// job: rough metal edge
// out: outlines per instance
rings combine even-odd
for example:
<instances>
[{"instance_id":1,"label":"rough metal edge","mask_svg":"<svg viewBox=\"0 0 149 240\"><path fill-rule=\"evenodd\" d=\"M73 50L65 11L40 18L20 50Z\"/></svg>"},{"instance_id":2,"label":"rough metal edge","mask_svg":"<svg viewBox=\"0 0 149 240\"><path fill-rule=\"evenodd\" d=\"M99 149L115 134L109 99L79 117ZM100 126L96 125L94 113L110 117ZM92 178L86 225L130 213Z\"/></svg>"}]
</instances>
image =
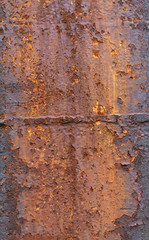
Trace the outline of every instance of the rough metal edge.
<instances>
[{"instance_id":1,"label":"rough metal edge","mask_svg":"<svg viewBox=\"0 0 149 240\"><path fill-rule=\"evenodd\" d=\"M110 114L106 115L86 116L62 116L64 115L58 116L50 116L30 117L18 117L6 118L0 121L0 127L11 126L14 124L31 125L31 124L40 125L63 124L81 124L79 123L88 124L93 124L97 122L98 121L100 121L104 123L110 123L122 125L128 125L145 123L149 122L149 113L133 113L131 114Z\"/></svg>"}]
</instances>

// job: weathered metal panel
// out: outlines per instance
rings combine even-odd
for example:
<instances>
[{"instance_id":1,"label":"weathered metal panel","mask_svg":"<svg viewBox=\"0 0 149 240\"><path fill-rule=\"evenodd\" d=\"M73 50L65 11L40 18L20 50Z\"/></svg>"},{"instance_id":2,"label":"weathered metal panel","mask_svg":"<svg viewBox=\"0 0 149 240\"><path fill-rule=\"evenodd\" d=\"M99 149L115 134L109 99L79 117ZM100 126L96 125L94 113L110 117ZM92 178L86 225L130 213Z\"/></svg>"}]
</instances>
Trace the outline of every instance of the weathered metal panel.
<instances>
[{"instance_id":1,"label":"weathered metal panel","mask_svg":"<svg viewBox=\"0 0 149 240\"><path fill-rule=\"evenodd\" d=\"M2 12L1 25L2 43L5 47L2 51L3 74L4 88L8 90L5 93L5 103L7 106L3 114L6 116L24 116L57 115L90 115L98 113L121 113L144 112L148 111L148 107L147 96L148 92L147 71L147 45L148 37L147 33L148 25L148 5L147 1L95 1L91 0L61 1L42 1L35 0L21 1L8 0L1 3L3 8Z\"/></svg>"},{"instance_id":2,"label":"weathered metal panel","mask_svg":"<svg viewBox=\"0 0 149 240\"><path fill-rule=\"evenodd\" d=\"M147 49L148 33L148 15L149 3L144 0L135 1L101 0L32 0L2 0L0 9L1 65L1 90L0 155L1 159L0 170L0 183L1 189L0 196L1 210L0 223L0 240L7 240L65 240L69 239L88 240L149 240L149 224L148 220L149 200L148 192L149 166L148 162L149 150L148 78L147 61L148 53Z\"/></svg>"}]
</instances>

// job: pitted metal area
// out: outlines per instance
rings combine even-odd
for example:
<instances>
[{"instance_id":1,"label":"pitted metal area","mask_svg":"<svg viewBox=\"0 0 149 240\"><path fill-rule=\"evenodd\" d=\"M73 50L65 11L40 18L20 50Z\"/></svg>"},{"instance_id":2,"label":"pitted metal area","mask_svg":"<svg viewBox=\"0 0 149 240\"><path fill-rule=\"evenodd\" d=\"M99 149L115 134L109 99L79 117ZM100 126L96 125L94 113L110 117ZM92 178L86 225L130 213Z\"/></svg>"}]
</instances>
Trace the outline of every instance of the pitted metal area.
<instances>
[{"instance_id":1,"label":"pitted metal area","mask_svg":"<svg viewBox=\"0 0 149 240\"><path fill-rule=\"evenodd\" d=\"M149 5L148 0L14 0L1 0L0 5L0 36L1 40L0 85L0 160L0 240L149 240L149 222L148 218L149 206L149 115L148 46L149 13Z\"/></svg>"}]
</instances>

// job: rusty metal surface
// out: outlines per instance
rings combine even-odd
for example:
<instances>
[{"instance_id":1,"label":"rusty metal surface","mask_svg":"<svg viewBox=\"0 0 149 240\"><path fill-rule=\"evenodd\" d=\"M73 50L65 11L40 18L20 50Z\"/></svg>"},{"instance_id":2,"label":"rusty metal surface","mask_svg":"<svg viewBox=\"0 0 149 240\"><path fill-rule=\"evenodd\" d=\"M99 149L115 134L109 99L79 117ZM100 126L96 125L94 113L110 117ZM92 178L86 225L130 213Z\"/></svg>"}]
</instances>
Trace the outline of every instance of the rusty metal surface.
<instances>
[{"instance_id":1,"label":"rusty metal surface","mask_svg":"<svg viewBox=\"0 0 149 240\"><path fill-rule=\"evenodd\" d=\"M148 16L149 4L147 0L130 1L106 0L32 0L1 0L0 7L1 64L0 149L1 162L0 167L0 240L94 240L149 240L149 188L148 184L149 174L149 145L148 68Z\"/></svg>"}]
</instances>

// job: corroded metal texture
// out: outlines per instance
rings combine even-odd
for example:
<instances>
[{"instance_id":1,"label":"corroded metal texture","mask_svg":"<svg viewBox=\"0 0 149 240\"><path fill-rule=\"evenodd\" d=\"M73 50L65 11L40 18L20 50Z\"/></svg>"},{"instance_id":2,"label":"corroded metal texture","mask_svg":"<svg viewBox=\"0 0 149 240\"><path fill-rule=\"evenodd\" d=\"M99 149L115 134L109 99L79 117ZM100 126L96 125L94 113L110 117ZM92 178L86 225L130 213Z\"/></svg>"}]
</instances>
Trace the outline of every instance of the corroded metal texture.
<instances>
[{"instance_id":1,"label":"corroded metal texture","mask_svg":"<svg viewBox=\"0 0 149 240\"><path fill-rule=\"evenodd\" d=\"M149 240L149 188L148 184L149 174L149 99L148 72L147 68L148 62L148 31L149 19L148 15L149 5L147 0L62 0L1 0L0 7L1 67L0 146L0 185L1 189L0 196L0 240L136 240Z\"/></svg>"}]
</instances>

